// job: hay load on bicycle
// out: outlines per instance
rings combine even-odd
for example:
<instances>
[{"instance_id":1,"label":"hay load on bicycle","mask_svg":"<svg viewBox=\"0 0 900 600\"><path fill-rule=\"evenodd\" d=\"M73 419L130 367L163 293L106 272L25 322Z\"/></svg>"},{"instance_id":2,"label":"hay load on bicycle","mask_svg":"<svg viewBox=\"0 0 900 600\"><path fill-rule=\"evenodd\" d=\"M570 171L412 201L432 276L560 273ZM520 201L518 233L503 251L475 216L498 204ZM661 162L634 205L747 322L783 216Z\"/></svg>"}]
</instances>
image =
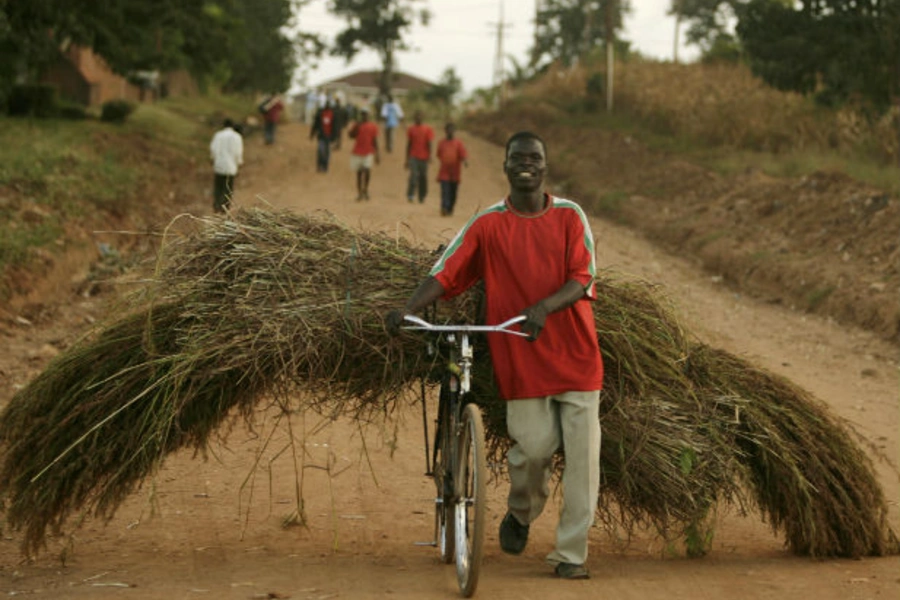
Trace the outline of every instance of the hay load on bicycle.
<instances>
[{"instance_id":1,"label":"hay load on bicycle","mask_svg":"<svg viewBox=\"0 0 900 600\"><path fill-rule=\"evenodd\" d=\"M423 355L421 338L409 335L391 339L384 332L383 313L398 305L435 259L430 252L383 234L356 232L328 218L252 209L238 211L227 218L198 219L196 230L165 245L153 281L133 301L132 311L105 324L58 357L0 413L0 501L7 526L23 532L23 551L34 552L74 514L87 510L107 518L174 450L205 447L215 433L236 418L249 418L262 403L274 403L289 411L316 411L370 422L393 418L423 377L430 382L440 360ZM651 285L618 280L607 273L598 283L594 317L607 371L601 407L603 435L600 519L627 531L649 525L666 537L703 537L707 520L717 506L727 504L758 511L798 554L862 557L898 551L886 519L886 502L867 454L856 443L852 432L806 391L733 355L695 341L682 329ZM494 394L490 361L480 361L474 374L491 452L502 453L507 445L502 406ZM442 309L441 320L470 323L477 315L477 300L470 295ZM694 542L689 551L703 553L703 543Z\"/></svg>"}]
</instances>

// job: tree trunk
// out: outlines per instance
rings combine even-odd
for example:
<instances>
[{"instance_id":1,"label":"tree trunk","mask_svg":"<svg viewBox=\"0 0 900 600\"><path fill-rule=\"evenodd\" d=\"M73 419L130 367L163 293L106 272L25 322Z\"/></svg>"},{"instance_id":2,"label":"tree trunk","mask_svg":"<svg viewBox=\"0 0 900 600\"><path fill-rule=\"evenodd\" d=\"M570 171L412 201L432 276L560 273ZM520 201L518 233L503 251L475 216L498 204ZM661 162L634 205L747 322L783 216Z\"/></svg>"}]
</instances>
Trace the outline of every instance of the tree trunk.
<instances>
[{"instance_id":1,"label":"tree trunk","mask_svg":"<svg viewBox=\"0 0 900 600\"><path fill-rule=\"evenodd\" d=\"M393 53L394 47L394 41L388 41L382 55L383 68L379 82L379 92L383 99L391 94L391 90L394 74L394 58Z\"/></svg>"}]
</instances>

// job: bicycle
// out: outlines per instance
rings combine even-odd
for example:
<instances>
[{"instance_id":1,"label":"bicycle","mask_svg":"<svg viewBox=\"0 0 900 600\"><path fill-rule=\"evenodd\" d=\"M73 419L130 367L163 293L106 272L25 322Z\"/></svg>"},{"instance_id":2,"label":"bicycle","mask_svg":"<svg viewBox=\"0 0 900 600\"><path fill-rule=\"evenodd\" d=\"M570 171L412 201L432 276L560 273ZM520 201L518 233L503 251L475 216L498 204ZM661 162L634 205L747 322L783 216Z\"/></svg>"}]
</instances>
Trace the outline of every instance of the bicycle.
<instances>
[{"instance_id":1,"label":"bicycle","mask_svg":"<svg viewBox=\"0 0 900 600\"><path fill-rule=\"evenodd\" d=\"M450 359L441 379L437 417L434 429L434 447L429 464L427 413L423 401L423 422L425 430L426 460L426 475L433 478L436 488L434 541L427 544L439 547L442 562L448 564L455 561L459 588L464 597L472 596L477 586L483 554L487 467L485 453L485 441L482 414L471 393L471 381L474 352L469 336L474 333L503 333L525 337L529 334L509 328L525 320L522 314L498 325L436 325L409 314L403 319L411 324L403 328L437 333L450 345Z\"/></svg>"}]
</instances>

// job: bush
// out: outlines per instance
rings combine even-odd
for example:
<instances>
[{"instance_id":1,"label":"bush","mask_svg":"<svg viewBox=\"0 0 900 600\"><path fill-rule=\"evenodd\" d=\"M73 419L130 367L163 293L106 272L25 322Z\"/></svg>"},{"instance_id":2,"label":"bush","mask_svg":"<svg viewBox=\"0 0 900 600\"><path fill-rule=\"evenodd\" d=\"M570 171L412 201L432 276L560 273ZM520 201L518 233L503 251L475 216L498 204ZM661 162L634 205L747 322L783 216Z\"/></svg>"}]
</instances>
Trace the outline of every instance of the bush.
<instances>
[{"instance_id":1,"label":"bush","mask_svg":"<svg viewBox=\"0 0 900 600\"><path fill-rule=\"evenodd\" d=\"M41 118L47 118L55 116L57 112L57 90L55 86L47 84L22 84L13 86L8 101L8 113L13 116L31 116Z\"/></svg>"},{"instance_id":2,"label":"bush","mask_svg":"<svg viewBox=\"0 0 900 600\"><path fill-rule=\"evenodd\" d=\"M121 123L125 121L131 113L135 110L135 106L131 103L125 100L111 100L102 104L101 120L108 122Z\"/></svg>"},{"instance_id":3,"label":"bush","mask_svg":"<svg viewBox=\"0 0 900 600\"><path fill-rule=\"evenodd\" d=\"M57 114L60 118L74 120L81 120L87 117L86 107L80 104L69 102L59 102L57 109Z\"/></svg>"}]
</instances>

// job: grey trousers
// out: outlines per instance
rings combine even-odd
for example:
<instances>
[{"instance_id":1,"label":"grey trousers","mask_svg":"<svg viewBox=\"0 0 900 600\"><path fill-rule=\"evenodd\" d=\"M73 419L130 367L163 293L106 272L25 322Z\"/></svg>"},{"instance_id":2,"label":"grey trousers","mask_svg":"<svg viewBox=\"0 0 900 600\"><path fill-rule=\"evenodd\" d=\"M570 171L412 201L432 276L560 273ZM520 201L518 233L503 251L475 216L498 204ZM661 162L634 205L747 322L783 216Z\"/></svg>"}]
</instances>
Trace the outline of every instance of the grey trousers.
<instances>
[{"instance_id":1,"label":"grey trousers","mask_svg":"<svg viewBox=\"0 0 900 600\"><path fill-rule=\"evenodd\" d=\"M428 161L414 158L410 158L408 162L409 174L407 193L407 200L412 201L417 197L421 204L427 195L427 177Z\"/></svg>"},{"instance_id":2,"label":"grey trousers","mask_svg":"<svg viewBox=\"0 0 900 600\"><path fill-rule=\"evenodd\" d=\"M511 485L508 501L509 510L520 523L529 524L541 514L548 498L553 455L559 447L565 451L565 467L562 478L563 501L558 524L555 550L547 556L547 561L553 564L564 562L583 565L588 555L588 534L593 522L599 493L601 434L599 420L599 391L571 392L540 398L507 401L507 429L514 443L507 456Z\"/></svg>"}]
</instances>

